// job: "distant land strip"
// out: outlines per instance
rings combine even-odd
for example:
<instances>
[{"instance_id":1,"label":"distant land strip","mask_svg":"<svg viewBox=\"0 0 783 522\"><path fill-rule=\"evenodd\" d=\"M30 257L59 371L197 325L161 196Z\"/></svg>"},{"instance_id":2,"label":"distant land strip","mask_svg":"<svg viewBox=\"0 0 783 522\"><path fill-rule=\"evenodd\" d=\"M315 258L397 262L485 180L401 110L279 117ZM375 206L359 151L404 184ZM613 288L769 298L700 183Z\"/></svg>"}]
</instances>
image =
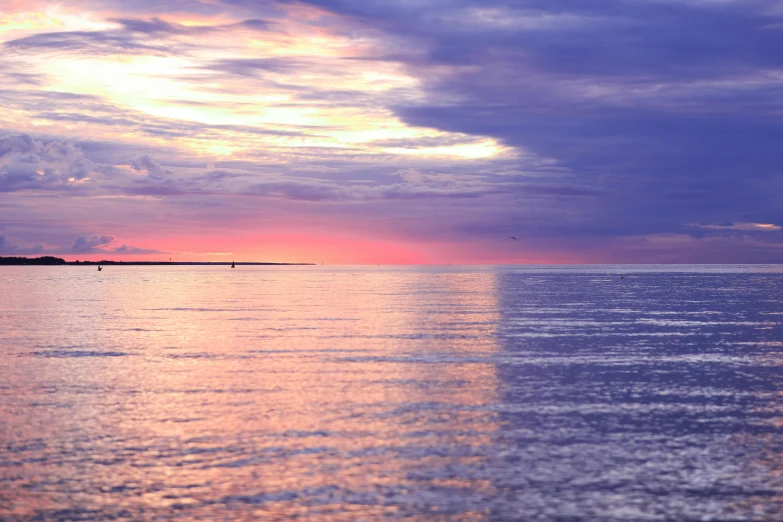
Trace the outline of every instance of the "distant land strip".
<instances>
[{"instance_id":1,"label":"distant land strip","mask_svg":"<svg viewBox=\"0 0 783 522\"><path fill-rule=\"evenodd\" d=\"M183 261L114 261L110 260L92 261L76 261L70 262L58 257L47 256L35 258L17 257L4 257L0 256L0 265L60 265L71 266L94 265L156 266L161 265L191 266L198 265L204 265L208 266L212 265L229 266L233 264L242 266L253 265L298 266L311 266L315 263L287 263L265 262L236 262L236 263L224 261L216 262L205 262L195 261L191 262Z\"/></svg>"}]
</instances>

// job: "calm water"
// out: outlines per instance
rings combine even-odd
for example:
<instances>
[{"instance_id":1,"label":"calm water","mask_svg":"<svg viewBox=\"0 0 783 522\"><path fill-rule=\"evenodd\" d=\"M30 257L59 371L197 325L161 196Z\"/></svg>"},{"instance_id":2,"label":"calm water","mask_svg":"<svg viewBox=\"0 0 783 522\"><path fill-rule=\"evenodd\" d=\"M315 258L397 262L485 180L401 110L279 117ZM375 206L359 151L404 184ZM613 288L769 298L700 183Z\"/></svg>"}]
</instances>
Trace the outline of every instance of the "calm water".
<instances>
[{"instance_id":1,"label":"calm water","mask_svg":"<svg viewBox=\"0 0 783 522\"><path fill-rule=\"evenodd\" d=\"M769 266L735 267L420 268L240 267L107 267L100 274L92 267L0 267L0 520L249 520L253 519L368 520L403 518L413 520L781 520L783 508L783 269Z\"/></svg>"}]
</instances>

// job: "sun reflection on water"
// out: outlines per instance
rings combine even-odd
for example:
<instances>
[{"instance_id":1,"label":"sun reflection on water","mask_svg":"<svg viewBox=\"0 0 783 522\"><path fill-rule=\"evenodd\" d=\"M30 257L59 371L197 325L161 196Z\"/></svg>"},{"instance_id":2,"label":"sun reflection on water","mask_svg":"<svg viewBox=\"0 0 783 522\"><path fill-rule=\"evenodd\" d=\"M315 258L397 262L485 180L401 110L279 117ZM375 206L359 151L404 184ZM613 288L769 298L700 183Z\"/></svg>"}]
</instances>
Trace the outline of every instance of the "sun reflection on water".
<instances>
[{"instance_id":1,"label":"sun reflection on water","mask_svg":"<svg viewBox=\"0 0 783 522\"><path fill-rule=\"evenodd\" d=\"M496 423L488 406L496 401L496 377L488 357L496 350L493 331L498 322L493 273L410 274L403 271L357 274L338 269L313 273L304 269L276 270L154 269L109 267L101 276L78 269L63 269L30 293L28 284L11 287L11 297L29 316L11 313L13 334L21 338L14 357L2 357L7 388L17 390L16 406L2 408L3 440L11 440L13 463L35 455L43 458L25 468L30 474L12 479L5 493L16 516L43 514L56 517L69 508L90 513L163 516L174 508L199 518L226 513L286 518L298 515L328 519L372 518L399 513L429 517L455 508L438 497L439 490L475 495L491 486L486 480L463 478L452 470L479 465ZM467 519L483 516L465 507L459 515ZM30 321L40 321L34 333L29 330Z\"/></svg>"}]
</instances>

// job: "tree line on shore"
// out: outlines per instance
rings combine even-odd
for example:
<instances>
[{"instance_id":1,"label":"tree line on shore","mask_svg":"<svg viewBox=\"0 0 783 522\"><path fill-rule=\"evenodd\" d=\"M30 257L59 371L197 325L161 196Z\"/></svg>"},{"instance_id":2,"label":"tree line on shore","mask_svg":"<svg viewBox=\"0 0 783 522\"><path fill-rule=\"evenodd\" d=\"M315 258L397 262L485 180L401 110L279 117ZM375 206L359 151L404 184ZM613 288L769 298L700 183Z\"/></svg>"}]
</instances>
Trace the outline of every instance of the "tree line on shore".
<instances>
[{"instance_id":1,"label":"tree line on shore","mask_svg":"<svg viewBox=\"0 0 783 522\"><path fill-rule=\"evenodd\" d=\"M16 257L4 257L0 256L0 265L65 265L66 261L61 258L50 256L45 256L36 258Z\"/></svg>"}]
</instances>

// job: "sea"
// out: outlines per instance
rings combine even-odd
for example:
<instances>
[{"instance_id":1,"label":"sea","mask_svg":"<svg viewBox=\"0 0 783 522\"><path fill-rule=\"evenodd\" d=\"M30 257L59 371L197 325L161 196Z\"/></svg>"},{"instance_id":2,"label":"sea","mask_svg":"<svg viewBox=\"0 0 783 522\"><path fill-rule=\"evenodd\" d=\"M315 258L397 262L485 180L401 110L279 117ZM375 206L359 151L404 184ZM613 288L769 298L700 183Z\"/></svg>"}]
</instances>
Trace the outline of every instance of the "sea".
<instances>
[{"instance_id":1,"label":"sea","mask_svg":"<svg viewBox=\"0 0 783 522\"><path fill-rule=\"evenodd\" d=\"M350 266L221 266L106 266L0 267L0 520L309 520L685 521L771 521L783 519L783 266L770 265Z\"/></svg>"}]
</instances>

